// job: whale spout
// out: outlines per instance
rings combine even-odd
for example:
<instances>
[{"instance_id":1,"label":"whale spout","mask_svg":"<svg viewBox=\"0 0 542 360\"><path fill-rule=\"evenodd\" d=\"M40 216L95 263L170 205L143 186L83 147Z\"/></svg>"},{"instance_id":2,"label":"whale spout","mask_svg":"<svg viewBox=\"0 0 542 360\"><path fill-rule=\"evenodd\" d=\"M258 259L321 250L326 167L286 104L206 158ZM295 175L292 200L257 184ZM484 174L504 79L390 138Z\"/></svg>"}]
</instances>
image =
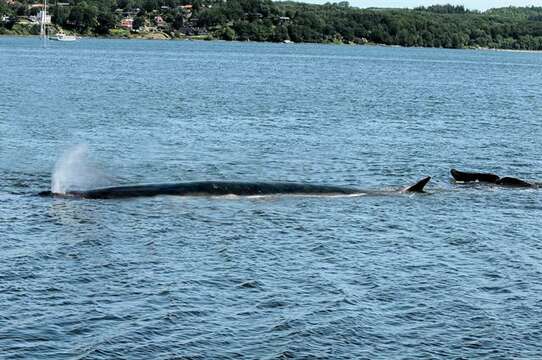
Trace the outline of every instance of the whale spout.
<instances>
[{"instance_id":1,"label":"whale spout","mask_svg":"<svg viewBox=\"0 0 542 360\"><path fill-rule=\"evenodd\" d=\"M423 192L426 185L431 179L431 177L429 176L418 181L418 182L413 185L406 188L401 191L403 192Z\"/></svg>"}]
</instances>

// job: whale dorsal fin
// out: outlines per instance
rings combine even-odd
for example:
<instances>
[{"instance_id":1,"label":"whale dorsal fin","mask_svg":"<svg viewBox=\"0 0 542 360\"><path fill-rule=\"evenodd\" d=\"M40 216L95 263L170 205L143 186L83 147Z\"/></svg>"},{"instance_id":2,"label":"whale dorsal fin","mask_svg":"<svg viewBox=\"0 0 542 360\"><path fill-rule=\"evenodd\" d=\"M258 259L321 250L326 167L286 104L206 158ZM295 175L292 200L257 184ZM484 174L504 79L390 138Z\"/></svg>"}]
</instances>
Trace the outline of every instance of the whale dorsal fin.
<instances>
[{"instance_id":1,"label":"whale dorsal fin","mask_svg":"<svg viewBox=\"0 0 542 360\"><path fill-rule=\"evenodd\" d=\"M426 185L431 179L431 177L429 176L418 181L418 182L413 185L406 188L401 191L403 192L423 192Z\"/></svg>"}]
</instances>

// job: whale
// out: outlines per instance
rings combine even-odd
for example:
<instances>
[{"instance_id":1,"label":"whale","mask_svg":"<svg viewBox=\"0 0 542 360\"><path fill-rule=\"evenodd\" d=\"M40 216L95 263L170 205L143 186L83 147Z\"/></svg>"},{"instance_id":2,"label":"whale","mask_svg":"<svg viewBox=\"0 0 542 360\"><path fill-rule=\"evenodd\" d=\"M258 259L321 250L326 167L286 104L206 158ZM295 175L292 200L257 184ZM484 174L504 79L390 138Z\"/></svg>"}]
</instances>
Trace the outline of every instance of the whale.
<instances>
[{"instance_id":1,"label":"whale","mask_svg":"<svg viewBox=\"0 0 542 360\"><path fill-rule=\"evenodd\" d=\"M455 181L460 182L466 183L473 182L477 182L493 184L502 186L513 187L520 187L524 188L533 187L538 187L538 184L532 183L513 177L501 177L495 174L491 173L469 172L460 171L456 169L451 169L450 172Z\"/></svg>"},{"instance_id":2,"label":"whale","mask_svg":"<svg viewBox=\"0 0 542 360\"><path fill-rule=\"evenodd\" d=\"M404 188L392 191L364 190L352 187L348 187L288 182L246 182L224 181L206 181L157 184L128 185L122 186L107 187L88 190L70 190L63 193L54 193L50 191L43 191L37 194L43 196L51 196L72 197L84 199L111 199L145 197L150 197L163 195L180 196L225 196L229 195L244 196L287 195L306 195L329 196L374 194L379 195L402 193L423 193L425 185L430 181L431 177L425 177L412 185Z\"/></svg>"}]
</instances>

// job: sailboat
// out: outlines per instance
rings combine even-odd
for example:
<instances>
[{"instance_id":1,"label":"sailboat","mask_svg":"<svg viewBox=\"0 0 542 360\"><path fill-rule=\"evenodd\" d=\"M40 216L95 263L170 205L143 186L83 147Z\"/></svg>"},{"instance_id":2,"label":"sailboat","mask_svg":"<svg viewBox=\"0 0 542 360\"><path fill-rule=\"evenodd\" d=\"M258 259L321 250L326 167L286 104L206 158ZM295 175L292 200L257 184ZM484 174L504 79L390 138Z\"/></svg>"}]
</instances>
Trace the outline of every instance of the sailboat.
<instances>
[{"instance_id":1,"label":"sailboat","mask_svg":"<svg viewBox=\"0 0 542 360\"><path fill-rule=\"evenodd\" d=\"M44 0L44 5L42 13L41 11L40 26L40 35L42 39L44 48L45 46L46 48L47 40L65 41L64 42L76 41L80 39L80 37L73 35L67 35L61 31L50 37L47 36L47 27L46 25L50 23L50 19L47 15L47 0Z\"/></svg>"},{"instance_id":2,"label":"sailboat","mask_svg":"<svg viewBox=\"0 0 542 360\"><path fill-rule=\"evenodd\" d=\"M73 35L68 35L62 32L58 32L55 36L48 38L51 40L68 42L72 41L76 41L80 39L80 37Z\"/></svg>"}]
</instances>

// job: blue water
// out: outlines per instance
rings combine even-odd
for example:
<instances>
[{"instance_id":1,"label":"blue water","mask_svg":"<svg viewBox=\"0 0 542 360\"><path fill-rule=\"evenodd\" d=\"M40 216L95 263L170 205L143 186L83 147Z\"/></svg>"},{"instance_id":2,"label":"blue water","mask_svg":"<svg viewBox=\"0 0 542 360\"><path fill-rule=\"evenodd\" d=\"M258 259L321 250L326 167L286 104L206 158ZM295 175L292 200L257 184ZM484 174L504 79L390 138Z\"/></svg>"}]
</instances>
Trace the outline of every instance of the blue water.
<instances>
[{"instance_id":1,"label":"blue water","mask_svg":"<svg viewBox=\"0 0 542 360\"><path fill-rule=\"evenodd\" d=\"M542 358L542 245L541 241L542 190L454 185L449 178L449 169L483 170L534 180L542 180L542 54L458 50L208 42L144 41L84 39L76 43L51 43L43 50L37 38L0 38L0 359L68 359L368 358L442 358L533 359ZM65 154L86 147L87 157L76 158L73 171L88 184L226 180L301 181L375 189L396 189L427 175L434 176L426 195L341 197L199 198L162 197L126 200L84 200L33 197L36 192L49 189L55 162Z\"/></svg>"}]
</instances>

